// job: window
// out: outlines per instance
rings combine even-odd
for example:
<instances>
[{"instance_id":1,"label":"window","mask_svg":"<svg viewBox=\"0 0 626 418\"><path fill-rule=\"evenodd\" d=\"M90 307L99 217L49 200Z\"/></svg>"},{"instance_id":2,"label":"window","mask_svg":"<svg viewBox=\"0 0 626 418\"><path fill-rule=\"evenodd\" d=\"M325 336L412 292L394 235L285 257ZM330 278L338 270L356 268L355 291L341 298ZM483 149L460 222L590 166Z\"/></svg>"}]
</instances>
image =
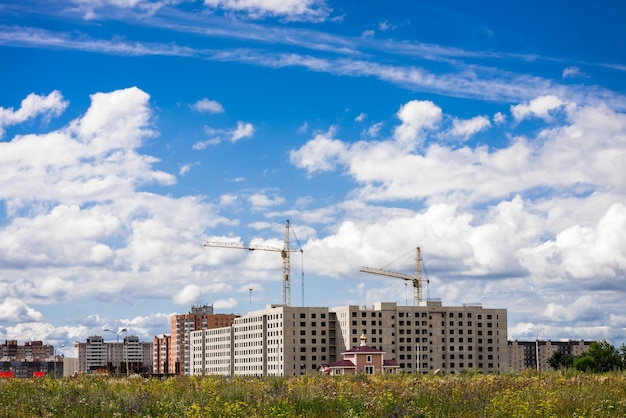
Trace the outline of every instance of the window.
<instances>
[{"instance_id":1,"label":"window","mask_svg":"<svg viewBox=\"0 0 626 418\"><path fill-rule=\"evenodd\" d=\"M367 355L366 360L367 363L371 363L372 361L372 357L371 355Z\"/></svg>"},{"instance_id":2,"label":"window","mask_svg":"<svg viewBox=\"0 0 626 418\"><path fill-rule=\"evenodd\" d=\"M372 366L365 366L365 373L368 374L373 374L374 372L374 367Z\"/></svg>"}]
</instances>

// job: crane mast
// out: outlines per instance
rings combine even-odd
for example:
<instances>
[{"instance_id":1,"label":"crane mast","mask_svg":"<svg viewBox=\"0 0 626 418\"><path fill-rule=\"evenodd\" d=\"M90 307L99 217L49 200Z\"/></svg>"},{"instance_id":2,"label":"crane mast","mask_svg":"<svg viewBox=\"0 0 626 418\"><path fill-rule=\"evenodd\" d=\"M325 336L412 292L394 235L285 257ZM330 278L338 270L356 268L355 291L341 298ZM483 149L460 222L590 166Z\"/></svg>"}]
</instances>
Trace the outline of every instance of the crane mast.
<instances>
[{"instance_id":1,"label":"crane mast","mask_svg":"<svg viewBox=\"0 0 626 418\"><path fill-rule=\"evenodd\" d=\"M255 245L253 246L235 242L229 242L209 241L204 244L204 247L213 247L239 249L269 251L280 252L283 260L282 270L283 278L283 304L290 306L291 304L291 295L290 276L291 270L290 253L297 251L302 252L302 249L296 250L290 248L290 223L287 219L285 227L284 244L282 248L270 247L271 246Z\"/></svg>"},{"instance_id":2,"label":"crane mast","mask_svg":"<svg viewBox=\"0 0 626 418\"><path fill-rule=\"evenodd\" d=\"M420 247L416 247L416 259L415 275L411 276L407 274L378 268L366 267L364 266L358 271L367 273L380 275L397 278L407 281L413 282L414 306L420 306L423 304L422 291L422 278L421 269L422 261Z\"/></svg>"}]
</instances>

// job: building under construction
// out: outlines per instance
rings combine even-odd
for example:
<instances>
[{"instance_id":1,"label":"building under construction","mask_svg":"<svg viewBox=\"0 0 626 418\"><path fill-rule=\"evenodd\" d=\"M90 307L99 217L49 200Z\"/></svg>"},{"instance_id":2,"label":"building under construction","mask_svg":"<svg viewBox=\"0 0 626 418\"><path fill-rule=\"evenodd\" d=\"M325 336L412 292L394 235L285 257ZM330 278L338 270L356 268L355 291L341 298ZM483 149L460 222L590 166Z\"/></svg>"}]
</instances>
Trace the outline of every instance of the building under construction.
<instances>
[{"instance_id":1,"label":"building under construction","mask_svg":"<svg viewBox=\"0 0 626 418\"><path fill-rule=\"evenodd\" d=\"M368 346L385 352L385 358L396 361L402 371L410 373L432 373L436 371L454 373L469 370L492 373L508 370L509 365L507 354L507 309L485 309L479 303L453 307L443 306L441 300L428 300L419 306L400 306L390 302L380 302L371 307L360 306L324 307L294 307L283 305L269 305L266 309L252 312L235 319L232 327L190 332L190 375L214 374L264 376L272 375L289 376L318 371L321 366L337 361L346 350L357 346L361 335L367 335Z\"/></svg>"}]
</instances>

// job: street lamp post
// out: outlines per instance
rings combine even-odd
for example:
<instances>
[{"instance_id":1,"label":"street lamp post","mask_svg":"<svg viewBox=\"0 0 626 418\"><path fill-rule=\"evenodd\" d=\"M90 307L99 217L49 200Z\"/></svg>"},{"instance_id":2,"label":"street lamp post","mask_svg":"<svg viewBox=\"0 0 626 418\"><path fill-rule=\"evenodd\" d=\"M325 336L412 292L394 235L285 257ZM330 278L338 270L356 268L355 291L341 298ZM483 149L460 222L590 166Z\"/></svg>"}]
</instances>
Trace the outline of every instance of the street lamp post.
<instances>
[{"instance_id":1,"label":"street lamp post","mask_svg":"<svg viewBox=\"0 0 626 418\"><path fill-rule=\"evenodd\" d=\"M123 328L121 331L121 332L125 332L125 336L124 343L126 355L126 373L128 377L129 375L129 367L128 348L128 337L127 328Z\"/></svg>"},{"instance_id":2,"label":"street lamp post","mask_svg":"<svg viewBox=\"0 0 626 418\"><path fill-rule=\"evenodd\" d=\"M120 329L118 332L115 332L107 328L103 328L103 331L106 332L110 332L114 334L116 334L117 339L116 352L118 345L119 347L119 337L120 333L125 332L128 330L125 328ZM116 376L119 376L119 366L120 362L116 362Z\"/></svg>"},{"instance_id":3,"label":"street lamp post","mask_svg":"<svg viewBox=\"0 0 626 418\"><path fill-rule=\"evenodd\" d=\"M539 329L538 329L536 333L536 368L538 373L540 372L540 368L539 351L539 332L543 330L543 328Z\"/></svg>"}]
</instances>

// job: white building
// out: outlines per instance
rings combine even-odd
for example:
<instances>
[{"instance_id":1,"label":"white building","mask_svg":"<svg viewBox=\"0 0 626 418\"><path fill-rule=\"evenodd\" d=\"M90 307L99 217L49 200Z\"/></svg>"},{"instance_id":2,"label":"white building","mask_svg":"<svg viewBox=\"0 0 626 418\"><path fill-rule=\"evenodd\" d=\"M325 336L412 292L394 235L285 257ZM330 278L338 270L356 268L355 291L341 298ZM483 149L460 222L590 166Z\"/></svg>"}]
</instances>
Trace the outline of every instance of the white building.
<instances>
[{"instance_id":1,"label":"white building","mask_svg":"<svg viewBox=\"0 0 626 418\"><path fill-rule=\"evenodd\" d=\"M466 304L462 306L443 306L440 300L429 300L422 306L399 306L394 303L376 303L373 307L347 306L332 308L331 311L336 315L338 327L338 349L344 351L357 345L361 334L367 335L368 345L386 352L386 358L397 361L402 370L409 373L431 373L438 369L445 372L454 373L464 370L479 370L485 373L504 371L508 368L507 329L507 309L485 309L479 304Z\"/></svg>"},{"instance_id":2,"label":"white building","mask_svg":"<svg viewBox=\"0 0 626 418\"><path fill-rule=\"evenodd\" d=\"M90 336L85 343L79 342L75 343L75 349L77 353L79 367L78 371L82 373L108 372L114 374L118 374L122 375L135 373L148 372L151 370L152 362L152 343L142 343L137 336L126 336L122 342L105 342L102 336Z\"/></svg>"},{"instance_id":3,"label":"white building","mask_svg":"<svg viewBox=\"0 0 626 418\"><path fill-rule=\"evenodd\" d=\"M316 371L322 366L336 362L340 354L358 345L361 334L367 335L368 345L386 353L385 358L397 362L403 371L411 373L431 373L437 370L452 373L468 370L478 370L487 374L508 370L507 329L507 309L486 309L478 304L468 304L458 307L447 307L437 300L431 300L420 306L398 306L394 303L377 303L373 307L347 306L333 308L319 307L294 307L283 305L269 305L263 310L251 312L234 320L233 326L192 332L190 342L192 357L192 375L215 374L261 376L290 376Z\"/></svg>"}]
</instances>

